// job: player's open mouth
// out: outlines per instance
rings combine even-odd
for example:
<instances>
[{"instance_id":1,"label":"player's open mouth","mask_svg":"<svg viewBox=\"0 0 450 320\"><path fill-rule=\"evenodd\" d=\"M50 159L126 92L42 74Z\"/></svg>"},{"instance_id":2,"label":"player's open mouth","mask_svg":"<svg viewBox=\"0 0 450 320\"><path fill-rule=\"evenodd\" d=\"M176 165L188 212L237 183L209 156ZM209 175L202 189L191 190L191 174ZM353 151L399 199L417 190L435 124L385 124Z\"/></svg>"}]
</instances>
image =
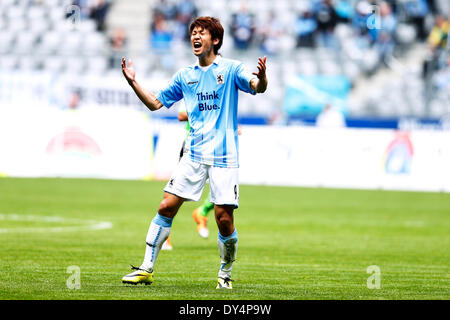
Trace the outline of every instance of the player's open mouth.
<instances>
[{"instance_id":1,"label":"player's open mouth","mask_svg":"<svg viewBox=\"0 0 450 320\"><path fill-rule=\"evenodd\" d=\"M194 42L193 45L194 48L197 49L202 47L202 44L199 42Z\"/></svg>"}]
</instances>

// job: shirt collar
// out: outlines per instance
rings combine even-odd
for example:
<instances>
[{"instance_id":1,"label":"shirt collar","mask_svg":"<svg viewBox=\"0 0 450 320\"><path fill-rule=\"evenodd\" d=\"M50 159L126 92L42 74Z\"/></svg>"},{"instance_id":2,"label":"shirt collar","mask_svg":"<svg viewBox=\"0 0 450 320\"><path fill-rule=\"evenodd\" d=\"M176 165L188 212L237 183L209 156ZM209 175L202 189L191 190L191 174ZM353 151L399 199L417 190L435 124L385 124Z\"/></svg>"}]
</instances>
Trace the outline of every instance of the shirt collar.
<instances>
[{"instance_id":1,"label":"shirt collar","mask_svg":"<svg viewBox=\"0 0 450 320\"><path fill-rule=\"evenodd\" d=\"M217 55L215 59L212 64L217 65L218 65L222 58L220 55ZM198 60L197 61L195 65L195 68L200 68L200 66Z\"/></svg>"}]
</instances>

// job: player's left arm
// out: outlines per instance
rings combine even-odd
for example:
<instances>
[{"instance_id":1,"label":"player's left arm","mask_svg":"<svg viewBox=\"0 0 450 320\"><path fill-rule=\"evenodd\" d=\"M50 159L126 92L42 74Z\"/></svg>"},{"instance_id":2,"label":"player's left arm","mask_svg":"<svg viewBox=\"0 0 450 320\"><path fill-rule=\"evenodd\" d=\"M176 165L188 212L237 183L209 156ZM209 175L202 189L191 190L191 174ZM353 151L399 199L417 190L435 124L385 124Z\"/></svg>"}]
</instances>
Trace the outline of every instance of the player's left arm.
<instances>
[{"instance_id":1,"label":"player's left arm","mask_svg":"<svg viewBox=\"0 0 450 320\"><path fill-rule=\"evenodd\" d=\"M250 86L254 91L258 93L262 93L266 91L268 83L267 77L266 74L266 56L262 57L264 58L258 58L258 64L257 66L258 72L253 72L252 74L257 76L257 78L253 78L250 82Z\"/></svg>"}]
</instances>

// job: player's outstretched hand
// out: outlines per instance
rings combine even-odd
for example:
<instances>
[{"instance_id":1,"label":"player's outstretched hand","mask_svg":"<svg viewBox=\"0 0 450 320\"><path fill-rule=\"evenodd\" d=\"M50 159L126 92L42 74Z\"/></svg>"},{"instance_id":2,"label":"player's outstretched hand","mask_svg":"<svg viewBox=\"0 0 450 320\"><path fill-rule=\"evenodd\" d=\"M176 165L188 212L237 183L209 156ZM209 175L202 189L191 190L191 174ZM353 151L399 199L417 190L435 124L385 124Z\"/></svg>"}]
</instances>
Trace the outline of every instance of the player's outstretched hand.
<instances>
[{"instance_id":1,"label":"player's outstretched hand","mask_svg":"<svg viewBox=\"0 0 450 320\"><path fill-rule=\"evenodd\" d=\"M260 79L264 79L266 76L266 56L262 57L264 58L258 58L258 62L257 69L258 67L258 72L253 72L252 74L257 76L259 80Z\"/></svg>"},{"instance_id":2,"label":"player's outstretched hand","mask_svg":"<svg viewBox=\"0 0 450 320\"><path fill-rule=\"evenodd\" d=\"M122 72L128 82L129 83L130 83L135 80L135 72L131 59L128 60L128 67L125 60L125 58L122 58Z\"/></svg>"}]
</instances>

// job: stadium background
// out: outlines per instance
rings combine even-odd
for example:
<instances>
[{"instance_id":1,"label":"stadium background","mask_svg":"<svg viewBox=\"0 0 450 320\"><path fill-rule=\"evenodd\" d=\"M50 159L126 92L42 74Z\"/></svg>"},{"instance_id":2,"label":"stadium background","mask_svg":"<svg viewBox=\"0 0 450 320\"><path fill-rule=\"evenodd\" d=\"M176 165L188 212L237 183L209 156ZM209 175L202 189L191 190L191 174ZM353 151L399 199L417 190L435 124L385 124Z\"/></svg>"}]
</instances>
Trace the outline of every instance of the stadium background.
<instances>
[{"instance_id":1,"label":"stadium background","mask_svg":"<svg viewBox=\"0 0 450 320\"><path fill-rule=\"evenodd\" d=\"M39 215L61 216L61 208L68 206L66 191L87 198L78 187L95 194L89 208L75 206L63 219L51 223L74 224L71 219L94 218L114 221L114 227L125 222L109 216L101 205L108 197L97 188L116 188L113 180L110 185L92 180L19 179L49 177L120 179L132 191L142 187L140 180L160 189L178 161L178 152L185 134L182 124L176 120L178 106L151 113L139 102L121 74L120 59L124 56L133 60L139 81L149 90L158 91L179 68L195 62L185 33L193 16L210 15L219 17L226 30L221 55L241 60L250 68L255 68L258 56L268 55L269 90L258 96L240 95L239 118L243 131L240 141L241 180L249 209L275 218L277 205L285 209L293 226L313 224L316 218L300 215L315 205L319 222L335 231L335 213L342 214L342 225L356 223L357 230L361 219L376 224L371 210L359 203L363 216L353 216L334 202L324 209L322 199L339 199L344 207L356 205L350 199L358 195L365 199L369 195L354 189L420 191L432 191L428 194L419 193L375 194L369 204L375 207L387 197L390 208L379 208L383 223L396 221L401 225L398 230L386 229L400 239L404 228L414 228L419 238L411 238L411 246L434 231L444 248L448 245L448 193L450 189L450 65L448 35L450 6L447 0L362 1L250 1L158 1L139 0L129 1L0 0L0 169L2 198L0 234L8 244L2 254L4 270L8 270L17 257L8 250L18 235L26 233L16 222L25 221L32 228ZM448 298L448 254L443 253L437 239L426 243L433 254L424 263L434 269L439 282L428 297ZM1 298L74 298L54 291L22 288L14 296L11 281L3 272L2 286L6 294ZM349 297L354 298L381 297L359 292L347 296L339 289L328 291L294 293L293 298ZM396 286L386 297L419 298L427 296L413 283L405 295ZM269 197L273 203L261 201L268 189L274 194L291 194L305 203L291 202ZM259 296L250 289L240 298L284 298L285 291ZM314 235L298 233L294 227L291 236L304 236L320 248ZM348 237L347 241L335 243L337 250L345 249L354 238ZM278 189L274 186L316 187L312 189ZM172 292L157 297L184 298ZM136 216L146 220L148 212L137 211ZM289 264L295 265L294 255L286 253ZM102 297L95 291L79 297ZM255 228L249 226L255 240L260 239ZM269 217L266 225L260 225L260 231L274 223ZM41 231L51 221L43 217ZM159 198L152 196L151 205L155 208ZM179 217L180 227L189 219ZM420 256L424 251L419 250L410 257ZM324 188L345 188L336 192ZM387 248L393 245L387 241L383 244ZM115 270L122 273L123 264ZM319 259L316 264L326 269ZM73 238L64 239L70 244Z\"/></svg>"}]
</instances>

